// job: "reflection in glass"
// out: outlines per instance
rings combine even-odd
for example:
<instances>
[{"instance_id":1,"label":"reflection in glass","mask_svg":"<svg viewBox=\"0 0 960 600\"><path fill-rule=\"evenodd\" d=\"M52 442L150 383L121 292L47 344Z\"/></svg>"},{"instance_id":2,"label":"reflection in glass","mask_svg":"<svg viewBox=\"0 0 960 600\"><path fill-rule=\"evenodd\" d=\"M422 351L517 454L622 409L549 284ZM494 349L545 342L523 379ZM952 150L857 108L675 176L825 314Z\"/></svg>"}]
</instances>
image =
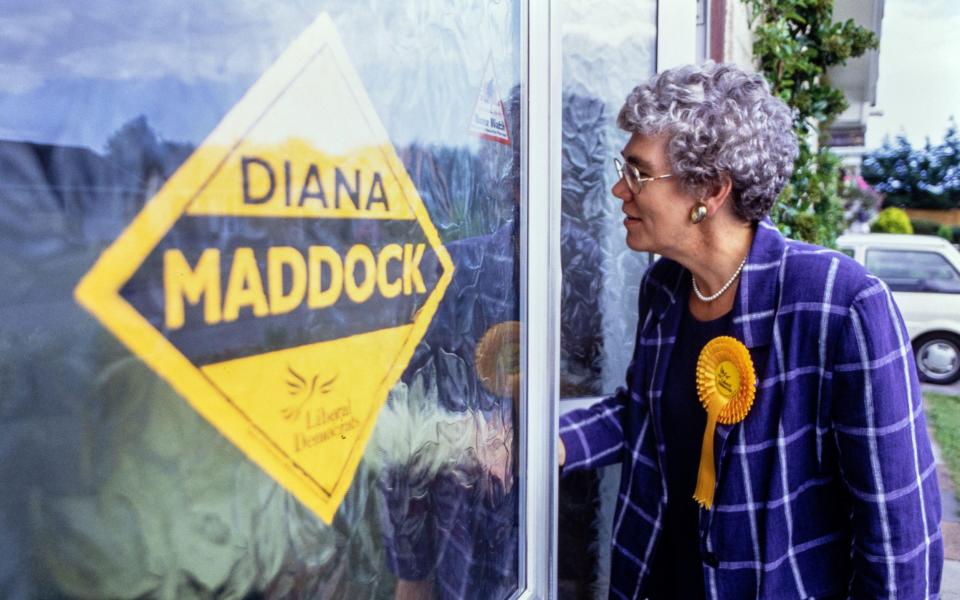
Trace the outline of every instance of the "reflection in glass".
<instances>
[{"instance_id":1,"label":"reflection in glass","mask_svg":"<svg viewBox=\"0 0 960 600\"><path fill-rule=\"evenodd\" d=\"M633 348L639 283L648 258L626 248L620 202L609 192L617 177L610 158L618 156L627 138L615 125L616 115L630 89L655 72L657 0L631 3L627 20L621 4L592 0L560 2L563 41L562 206L561 247L563 282L561 301L561 399L603 396L621 385ZM558 587L561 598L604 598L608 592L610 529L619 475L615 468L592 474L561 479L559 493Z\"/></svg>"},{"instance_id":2,"label":"reflection in glass","mask_svg":"<svg viewBox=\"0 0 960 600\"><path fill-rule=\"evenodd\" d=\"M0 278L0 480L0 597L180 598L233 597L389 598L413 589L420 597L508 597L519 586L515 334L519 303L517 221L519 198L519 3L422 0L414 7L390 2L206 3L169 2L147 5L98 0L84 3L82 11L66 0L45 0L4 7L4 56L14 67L0 82ZM192 410L171 388L75 304L72 294L77 281L267 67L320 11L330 12L379 116L455 262L455 277L431 327L387 402L365 457L331 526L320 521ZM486 67L492 60L511 121L513 146L479 139L466 130ZM217 244L237 236L236 222L213 221Z\"/></svg>"},{"instance_id":3,"label":"reflection in glass","mask_svg":"<svg viewBox=\"0 0 960 600\"><path fill-rule=\"evenodd\" d=\"M453 213L447 221L442 208L432 213L440 216L438 227L450 233L446 246L458 268L426 336L416 351L403 378L405 383L393 392L380 419L376 436L386 519L387 558L391 571L401 580L400 587L438 598L500 598L509 596L517 586L518 496L516 473L519 372L519 278L517 213L519 194L518 152L506 147L486 146L479 156L459 163L464 173L487 173L487 177L464 177L477 185L469 197L487 199L473 204L476 217L465 222ZM411 149L406 157L417 188L430 197L448 184L420 149ZM519 91L514 89L507 104L512 132L519 133Z\"/></svg>"},{"instance_id":4,"label":"reflection in glass","mask_svg":"<svg viewBox=\"0 0 960 600\"><path fill-rule=\"evenodd\" d=\"M640 81L654 73L655 63L657 1L649 0L631 6L629 19L623 19L622 7L604 2L562 2L563 46L562 247L563 277L561 347L561 398L598 396L611 393L622 381L632 349L639 281L648 259L626 248L619 201L609 192L617 177L610 160L619 154L627 136L615 126L616 115L628 92Z\"/></svg>"}]
</instances>

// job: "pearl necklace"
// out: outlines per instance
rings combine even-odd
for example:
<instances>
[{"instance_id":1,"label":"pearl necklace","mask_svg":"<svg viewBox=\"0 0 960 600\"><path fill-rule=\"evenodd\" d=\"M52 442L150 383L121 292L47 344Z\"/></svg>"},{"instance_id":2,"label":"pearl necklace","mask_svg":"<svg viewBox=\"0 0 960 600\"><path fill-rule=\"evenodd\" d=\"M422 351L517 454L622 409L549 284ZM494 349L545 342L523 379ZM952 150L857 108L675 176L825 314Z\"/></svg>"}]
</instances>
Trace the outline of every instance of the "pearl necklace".
<instances>
[{"instance_id":1,"label":"pearl necklace","mask_svg":"<svg viewBox=\"0 0 960 600\"><path fill-rule=\"evenodd\" d=\"M703 302L708 303L720 297L733 283L741 272L747 260L746 255L734 273L718 291L710 296L705 296L700 290L695 278L691 272L692 288L697 298Z\"/></svg>"}]
</instances>

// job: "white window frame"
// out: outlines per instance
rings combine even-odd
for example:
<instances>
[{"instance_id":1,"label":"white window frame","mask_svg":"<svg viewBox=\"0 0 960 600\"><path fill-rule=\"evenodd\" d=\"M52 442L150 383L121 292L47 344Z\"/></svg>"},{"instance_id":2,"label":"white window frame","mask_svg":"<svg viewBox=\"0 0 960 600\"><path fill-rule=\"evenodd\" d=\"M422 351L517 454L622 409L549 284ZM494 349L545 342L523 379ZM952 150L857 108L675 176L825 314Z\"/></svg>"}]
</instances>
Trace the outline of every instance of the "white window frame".
<instances>
[{"instance_id":1,"label":"white window frame","mask_svg":"<svg viewBox=\"0 0 960 600\"><path fill-rule=\"evenodd\" d=\"M656 68L658 73L670 68L685 65L698 63L697 50L698 45L697 36L697 12L698 4L696 0L659 0L657 11L657 51ZM665 31L668 35L659 35Z\"/></svg>"},{"instance_id":2,"label":"white window frame","mask_svg":"<svg viewBox=\"0 0 960 600\"><path fill-rule=\"evenodd\" d=\"M521 110L521 142L522 146L521 193L525 209L521 215L521 311L523 327L521 337L521 366L524 377L521 392L520 431L527 435L520 440L520 579L517 600L556 598L557 572L557 512L558 480L557 445L560 408L559 385L560 302L561 274L560 231L561 223L562 61L559 5L549 0L525 0L521 6L522 89L526 91ZM697 62L697 1L658 1L657 31L671 34L657 36L656 71ZM564 401L564 410L589 403L595 399Z\"/></svg>"},{"instance_id":3,"label":"white window frame","mask_svg":"<svg viewBox=\"0 0 960 600\"><path fill-rule=\"evenodd\" d=\"M559 389L560 227L561 169L561 91L562 79L558 6L549 0L526 0L521 7L522 88L526 91L521 110L521 141L522 147L521 188L524 210L521 215L521 309L522 321L521 346L521 369L522 373L520 431L527 435L520 440L520 580L516 598L525 599L555 598L557 578L557 496L558 474L557 456Z\"/></svg>"}]
</instances>

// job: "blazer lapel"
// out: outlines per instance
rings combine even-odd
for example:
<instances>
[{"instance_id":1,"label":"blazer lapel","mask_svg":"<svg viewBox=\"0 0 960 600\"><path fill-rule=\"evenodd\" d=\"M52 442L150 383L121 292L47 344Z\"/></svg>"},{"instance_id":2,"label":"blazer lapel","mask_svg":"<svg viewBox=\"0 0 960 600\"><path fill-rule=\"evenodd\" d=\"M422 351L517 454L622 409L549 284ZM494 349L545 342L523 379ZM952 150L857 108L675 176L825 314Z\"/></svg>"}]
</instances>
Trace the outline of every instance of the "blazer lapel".
<instances>
[{"instance_id":1,"label":"blazer lapel","mask_svg":"<svg viewBox=\"0 0 960 600\"><path fill-rule=\"evenodd\" d=\"M651 300L650 321L642 326L642 333L637 342L643 344L642 353L646 365L650 365L647 376L642 381L647 387L643 391L650 403L650 407L661 470L663 474L664 456L663 434L661 417L662 393L672 352L678 330L684 302L689 291L689 283L684 285L688 271L677 264L663 280L653 280L649 283L655 286L656 292Z\"/></svg>"},{"instance_id":2,"label":"blazer lapel","mask_svg":"<svg viewBox=\"0 0 960 600\"><path fill-rule=\"evenodd\" d=\"M776 311L780 303L782 273L786 248L786 241L768 217L757 223L754 240L738 286L732 319L733 337L742 342L754 355L756 350L771 343L774 327ZM717 424L715 450L718 479L727 449L727 440L737 424L731 425ZM758 383L763 374L757 371ZM764 365L754 365L758 370Z\"/></svg>"}]
</instances>

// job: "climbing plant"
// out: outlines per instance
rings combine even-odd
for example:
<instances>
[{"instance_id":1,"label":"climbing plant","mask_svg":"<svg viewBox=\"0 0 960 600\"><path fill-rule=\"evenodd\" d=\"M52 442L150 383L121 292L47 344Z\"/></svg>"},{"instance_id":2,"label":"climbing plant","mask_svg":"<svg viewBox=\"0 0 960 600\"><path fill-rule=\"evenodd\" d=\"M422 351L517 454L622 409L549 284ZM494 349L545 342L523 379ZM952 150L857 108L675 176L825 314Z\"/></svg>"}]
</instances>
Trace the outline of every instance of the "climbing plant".
<instances>
[{"instance_id":1,"label":"climbing plant","mask_svg":"<svg viewBox=\"0 0 960 600\"><path fill-rule=\"evenodd\" d=\"M830 67L844 64L848 59L860 56L869 49L877 47L877 39L873 32L849 20L840 23L833 20L833 0L748 0L754 37L753 54L757 66L771 84L773 92L794 109L794 125L800 144L793 175L774 208L772 217L784 235L831 247L843 227L843 203L841 199L840 159L825 146L828 125L847 107L843 92L829 84L827 72Z\"/></svg>"}]
</instances>

